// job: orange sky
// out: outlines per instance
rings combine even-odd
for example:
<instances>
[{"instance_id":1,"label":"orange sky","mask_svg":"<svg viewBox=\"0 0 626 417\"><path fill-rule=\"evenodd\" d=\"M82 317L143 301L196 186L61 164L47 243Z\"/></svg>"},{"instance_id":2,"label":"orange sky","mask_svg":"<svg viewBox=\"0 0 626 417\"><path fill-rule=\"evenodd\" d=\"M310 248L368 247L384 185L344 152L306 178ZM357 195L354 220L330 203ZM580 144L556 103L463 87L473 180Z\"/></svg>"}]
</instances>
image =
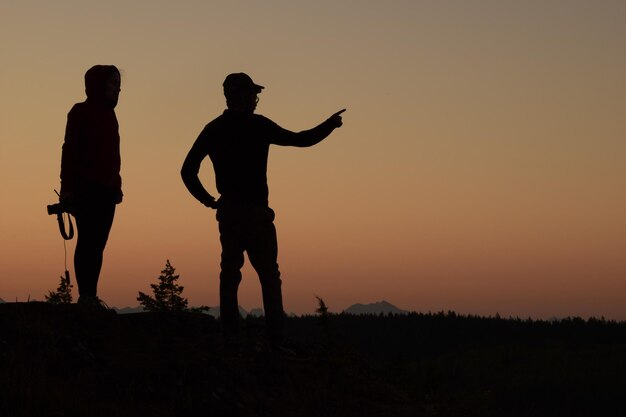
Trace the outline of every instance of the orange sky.
<instances>
[{"instance_id":1,"label":"orange sky","mask_svg":"<svg viewBox=\"0 0 626 417\"><path fill-rule=\"evenodd\" d=\"M626 3L619 1L365 1L315 2L281 1L236 1L215 5L199 1L5 1L0 6L1 80L0 111L0 176L2 180L0 297L7 301L40 298L56 286L64 268L63 244L53 217L47 217L45 206L55 201L66 115L73 103L84 100L83 73L94 64L116 64L122 71L122 91L117 111L120 124L125 201L118 209L108 245L99 290L102 299L115 306L136 305L137 291L148 291L169 258L179 275L192 304L218 305L217 281L220 249L214 213L197 203L187 192L178 175L183 158L202 128L225 108L220 84L227 73L245 71L265 87L257 111L291 130L311 128L337 110L347 108L343 127L322 143L310 149L272 148L270 155L270 203L276 212L286 310L308 314L316 308L315 294L322 296L332 311L384 299L404 309L543 318L579 315L626 320L626 117ZM247 309L262 305L257 275L246 265L239 301ZM207 163L201 172L206 185L214 191L212 169ZM68 244L68 265L72 262L74 240Z\"/></svg>"}]
</instances>

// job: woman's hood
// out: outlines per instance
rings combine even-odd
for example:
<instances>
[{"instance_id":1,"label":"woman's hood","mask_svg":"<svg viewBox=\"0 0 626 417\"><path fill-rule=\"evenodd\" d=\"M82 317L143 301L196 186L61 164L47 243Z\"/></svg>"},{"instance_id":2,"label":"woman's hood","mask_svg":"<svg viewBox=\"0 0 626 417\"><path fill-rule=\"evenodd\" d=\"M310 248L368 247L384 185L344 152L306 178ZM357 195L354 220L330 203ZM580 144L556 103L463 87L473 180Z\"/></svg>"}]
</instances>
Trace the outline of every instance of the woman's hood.
<instances>
[{"instance_id":1,"label":"woman's hood","mask_svg":"<svg viewBox=\"0 0 626 417\"><path fill-rule=\"evenodd\" d=\"M119 74L119 70L113 65L95 65L88 70L85 74L85 89L88 101L102 104L114 107L118 103L112 103L107 99L105 91L107 82L112 75L116 73Z\"/></svg>"}]
</instances>

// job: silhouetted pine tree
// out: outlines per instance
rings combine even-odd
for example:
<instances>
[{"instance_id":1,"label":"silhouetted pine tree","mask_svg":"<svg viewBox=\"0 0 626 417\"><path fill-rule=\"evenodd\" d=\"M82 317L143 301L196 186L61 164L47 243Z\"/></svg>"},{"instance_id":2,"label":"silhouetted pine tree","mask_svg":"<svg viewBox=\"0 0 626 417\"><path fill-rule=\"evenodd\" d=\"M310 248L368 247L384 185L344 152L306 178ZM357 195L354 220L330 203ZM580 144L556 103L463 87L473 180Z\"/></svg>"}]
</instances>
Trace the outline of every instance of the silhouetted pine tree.
<instances>
[{"instance_id":1,"label":"silhouetted pine tree","mask_svg":"<svg viewBox=\"0 0 626 417\"><path fill-rule=\"evenodd\" d=\"M316 298L318 302L318 307L315 311L319 314L319 324L324 341L328 344L331 340L331 332L329 318L328 308L323 299L316 295Z\"/></svg>"},{"instance_id":2,"label":"silhouetted pine tree","mask_svg":"<svg viewBox=\"0 0 626 417\"><path fill-rule=\"evenodd\" d=\"M154 294L154 298L140 291L137 299L144 308L148 311L187 311L188 299L181 297L184 287L177 284L177 280L179 279L179 275L175 275L175 269L167 259L165 269L161 271L161 275L158 278L159 284L150 284Z\"/></svg>"},{"instance_id":3,"label":"silhouetted pine tree","mask_svg":"<svg viewBox=\"0 0 626 417\"><path fill-rule=\"evenodd\" d=\"M328 308L322 298L316 295L315 297L317 298L318 302L318 307L315 311L323 318L327 318L328 314Z\"/></svg>"},{"instance_id":4,"label":"silhouetted pine tree","mask_svg":"<svg viewBox=\"0 0 626 417\"><path fill-rule=\"evenodd\" d=\"M46 302L54 304L68 304L72 303L72 299L71 290L73 287L70 282L69 274L65 273L68 274L64 276L60 276L60 283L56 291L57 292L49 291L49 295L45 295Z\"/></svg>"}]
</instances>

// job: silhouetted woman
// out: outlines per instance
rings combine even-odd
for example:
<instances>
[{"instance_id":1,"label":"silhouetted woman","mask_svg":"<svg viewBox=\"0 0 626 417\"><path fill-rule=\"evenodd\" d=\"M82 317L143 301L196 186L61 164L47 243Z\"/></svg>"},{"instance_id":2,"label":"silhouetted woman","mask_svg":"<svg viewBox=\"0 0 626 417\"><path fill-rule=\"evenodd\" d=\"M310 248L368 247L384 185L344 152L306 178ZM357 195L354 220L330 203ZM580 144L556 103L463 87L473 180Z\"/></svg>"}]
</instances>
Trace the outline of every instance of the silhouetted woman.
<instances>
[{"instance_id":1,"label":"silhouetted woman","mask_svg":"<svg viewBox=\"0 0 626 417\"><path fill-rule=\"evenodd\" d=\"M69 112L62 154L61 171L61 203L75 212L78 236L74 259L75 272L79 293L78 304L100 307L104 306L97 296L97 286L103 259L103 254L113 221L116 205L122 202L122 196L120 170L120 141L118 123L114 109L117 105L121 82L120 72L114 65L96 65L85 73L86 101L75 104Z\"/></svg>"}]
</instances>

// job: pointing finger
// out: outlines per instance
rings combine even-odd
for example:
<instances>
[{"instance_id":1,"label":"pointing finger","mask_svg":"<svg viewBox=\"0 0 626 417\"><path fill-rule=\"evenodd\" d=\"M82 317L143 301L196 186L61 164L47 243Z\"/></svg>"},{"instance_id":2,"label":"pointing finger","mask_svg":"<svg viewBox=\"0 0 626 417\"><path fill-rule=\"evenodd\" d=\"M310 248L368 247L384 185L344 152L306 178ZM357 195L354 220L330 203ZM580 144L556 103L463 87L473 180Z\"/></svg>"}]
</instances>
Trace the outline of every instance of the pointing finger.
<instances>
[{"instance_id":1,"label":"pointing finger","mask_svg":"<svg viewBox=\"0 0 626 417\"><path fill-rule=\"evenodd\" d=\"M341 115L344 111L345 113L346 109L343 109L339 111L332 115L332 117L335 117Z\"/></svg>"}]
</instances>

